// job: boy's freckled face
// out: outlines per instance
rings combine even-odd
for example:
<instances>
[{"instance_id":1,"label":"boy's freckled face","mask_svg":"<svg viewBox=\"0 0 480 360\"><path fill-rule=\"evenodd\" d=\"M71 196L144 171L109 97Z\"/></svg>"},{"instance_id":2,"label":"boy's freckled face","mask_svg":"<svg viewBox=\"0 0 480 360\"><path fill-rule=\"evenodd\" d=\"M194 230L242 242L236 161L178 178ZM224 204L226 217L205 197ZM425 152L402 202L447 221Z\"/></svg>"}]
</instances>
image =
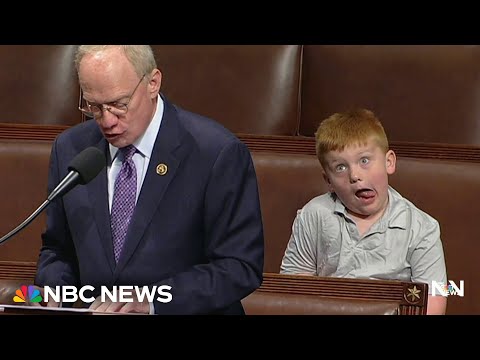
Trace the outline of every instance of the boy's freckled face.
<instances>
[{"instance_id":1,"label":"boy's freckled face","mask_svg":"<svg viewBox=\"0 0 480 360\"><path fill-rule=\"evenodd\" d=\"M395 164L396 160L394 152L390 150L385 154L372 138L365 144L353 145L346 147L341 151L331 151L326 154L325 179L329 186L330 191L335 192L338 197L348 210L352 214L362 218L376 217L382 214L388 203L388 175L393 174L395 170Z\"/></svg>"}]
</instances>

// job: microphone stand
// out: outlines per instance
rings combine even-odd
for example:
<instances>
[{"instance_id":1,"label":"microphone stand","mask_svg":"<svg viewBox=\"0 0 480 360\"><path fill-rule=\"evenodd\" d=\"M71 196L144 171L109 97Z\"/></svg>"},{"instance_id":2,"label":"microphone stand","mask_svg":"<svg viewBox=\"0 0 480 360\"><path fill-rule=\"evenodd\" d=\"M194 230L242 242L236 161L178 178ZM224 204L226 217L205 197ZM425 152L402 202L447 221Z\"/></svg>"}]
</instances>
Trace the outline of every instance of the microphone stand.
<instances>
[{"instance_id":1,"label":"microphone stand","mask_svg":"<svg viewBox=\"0 0 480 360\"><path fill-rule=\"evenodd\" d=\"M37 217L50 203L50 202L49 198L42 203L40 207L35 210L30 216L14 229L5 235L0 239L0 245L16 234L25 227Z\"/></svg>"}]
</instances>

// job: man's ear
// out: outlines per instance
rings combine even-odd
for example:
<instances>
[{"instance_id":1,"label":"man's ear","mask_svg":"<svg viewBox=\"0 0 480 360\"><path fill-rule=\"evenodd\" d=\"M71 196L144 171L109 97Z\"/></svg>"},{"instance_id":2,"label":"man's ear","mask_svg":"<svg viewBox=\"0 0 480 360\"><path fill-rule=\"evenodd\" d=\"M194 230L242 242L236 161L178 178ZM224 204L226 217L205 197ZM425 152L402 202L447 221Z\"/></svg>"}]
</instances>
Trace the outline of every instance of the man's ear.
<instances>
[{"instance_id":1,"label":"man's ear","mask_svg":"<svg viewBox=\"0 0 480 360\"><path fill-rule=\"evenodd\" d=\"M396 155L393 150L389 150L386 154L386 167L387 173L388 175L392 175L395 172L396 168Z\"/></svg>"},{"instance_id":2,"label":"man's ear","mask_svg":"<svg viewBox=\"0 0 480 360\"><path fill-rule=\"evenodd\" d=\"M162 78L162 74L159 69L154 69L150 75L150 79L148 85L148 90L152 99L157 97L159 93L161 88Z\"/></svg>"},{"instance_id":3,"label":"man's ear","mask_svg":"<svg viewBox=\"0 0 480 360\"><path fill-rule=\"evenodd\" d=\"M328 187L329 192L334 192L330 179L329 179L327 174L326 174L324 170L322 173L324 180L326 183Z\"/></svg>"}]
</instances>

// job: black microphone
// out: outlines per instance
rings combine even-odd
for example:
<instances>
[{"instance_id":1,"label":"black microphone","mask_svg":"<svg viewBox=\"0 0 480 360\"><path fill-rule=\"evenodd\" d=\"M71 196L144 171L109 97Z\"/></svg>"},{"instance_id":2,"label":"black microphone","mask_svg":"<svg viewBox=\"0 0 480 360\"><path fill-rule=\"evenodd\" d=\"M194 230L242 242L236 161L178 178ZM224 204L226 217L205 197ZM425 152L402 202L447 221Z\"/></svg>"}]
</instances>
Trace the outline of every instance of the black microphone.
<instances>
[{"instance_id":1,"label":"black microphone","mask_svg":"<svg viewBox=\"0 0 480 360\"><path fill-rule=\"evenodd\" d=\"M50 194L47 199L49 202L54 200L56 198L62 196L78 184L85 185L98 175L101 170L106 166L106 160L104 155L97 147L89 147L77 155L70 163L68 167L69 173L65 177Z\"/></svg>"},{"instance_id":2,"label":"black microphone","mask_svg":"<svg viewBox=\"0 0 480 360\"><path fill-rule=\"evenodd\" d=\"M68 167L69 172L50 194L42 205L22 223L0 239L0 244L6 241L25 227L32 221L55 199L62 196L79 184L83 185L86 184L95 178L106 165L106 158L102 151L95 147L90 147L77 154L75 157L70 163Z\"/></svg>"}]
</instances>

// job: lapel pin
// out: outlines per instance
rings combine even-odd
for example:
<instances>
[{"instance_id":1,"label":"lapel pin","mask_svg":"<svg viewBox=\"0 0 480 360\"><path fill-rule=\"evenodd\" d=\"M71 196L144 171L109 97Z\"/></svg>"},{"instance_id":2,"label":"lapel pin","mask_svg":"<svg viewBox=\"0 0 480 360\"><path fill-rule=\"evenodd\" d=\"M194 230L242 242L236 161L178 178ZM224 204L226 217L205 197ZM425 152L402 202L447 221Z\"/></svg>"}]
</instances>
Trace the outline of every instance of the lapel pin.
<instances>
[{"instance_id":1,"label":"lapel pin","mask_svg":"<svg viewBox=\"0 0 480 360\"><path fill-rule=\"evenodd\" d=\"M168 170L168 166L166 164L160 163L162 164L157 165L156 169L156 173L161 176L163 176L167 174Z\"/></svg>"}]
</instances>

